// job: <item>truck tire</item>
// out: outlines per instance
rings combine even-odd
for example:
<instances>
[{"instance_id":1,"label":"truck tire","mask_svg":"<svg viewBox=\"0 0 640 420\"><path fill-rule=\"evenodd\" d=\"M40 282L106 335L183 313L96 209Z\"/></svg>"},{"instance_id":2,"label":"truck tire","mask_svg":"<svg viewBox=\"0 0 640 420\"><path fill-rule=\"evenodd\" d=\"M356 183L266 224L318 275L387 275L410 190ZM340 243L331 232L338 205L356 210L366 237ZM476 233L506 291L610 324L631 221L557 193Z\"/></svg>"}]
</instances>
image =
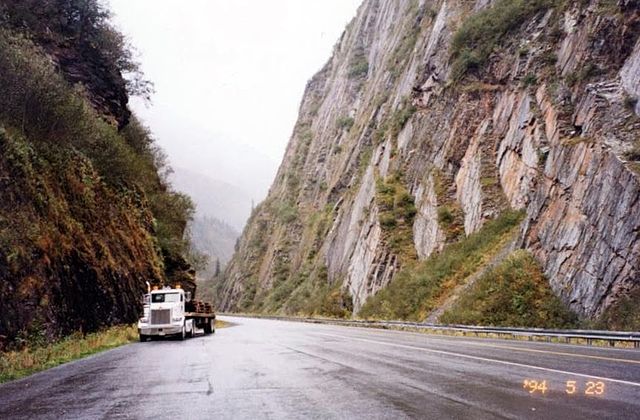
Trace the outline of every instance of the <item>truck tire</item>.
<instances>
[{"instance_id":1,"label":"truck tire","mask_svg":"<svg viewBox=\"0 0 640 420\"><path fill-rule=\"evenodd\" d=\"M204 327L204 332L207 336L208 335L212 333L212 326L211 321L212 320L208 319L205 324Z\"/></svg>"},{"instance_id":2,"label":"truck tire","mask_svg":"<svg viewBox=\"0 0 640 420\"><path fill-rule=\"evenodd\" d=\"M187 337L189 338L193 338L194 334L194 328L195 330L194 321L191 321L191 330L187 333Z\"/></svg>"},{"instance_id":3,"label":"truck tire","mask_svg":"<svg viewBox=\"0 0 640 420\"><path fill-rule=\"evenodd\" d=\"M147 335L141 334L139 336L139 341L141 342L145 342L147 341L149 337Z\"/></svg>"},{"instance_id":4,"label":"truck tire","mask_svg":"<svg viewBox=\"0 0 640 420\"><path fill-rule=\"evenodd\" d=\"M183 325L181 332L178 337L180 341L184 341L186 337L186 328L184 324Z\"/></svg>"}]
</instances>

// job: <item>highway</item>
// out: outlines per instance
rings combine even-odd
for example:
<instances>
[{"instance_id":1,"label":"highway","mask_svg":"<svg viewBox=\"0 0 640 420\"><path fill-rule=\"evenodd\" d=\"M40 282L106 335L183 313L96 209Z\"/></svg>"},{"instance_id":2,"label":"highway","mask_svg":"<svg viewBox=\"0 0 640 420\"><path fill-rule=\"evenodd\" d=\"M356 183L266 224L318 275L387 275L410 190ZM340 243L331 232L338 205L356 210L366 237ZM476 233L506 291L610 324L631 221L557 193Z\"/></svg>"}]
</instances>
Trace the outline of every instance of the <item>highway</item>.
<instances>
[{"instance_id":1,"label":"highway","mask_svg":"<svg viewBox=\"0 0 640 420\"><path fill-rule=\"evenodd\" d=\"M407 332L257 319L223 317L235 325L218 330L211 336L199 336L183 342L166 340L131 344L0 386L0 419L50 419L359 419L485 419L502 418L579 419L640 418L640 351L528 342L438 336Z\"/></svg>"}]
</instances>

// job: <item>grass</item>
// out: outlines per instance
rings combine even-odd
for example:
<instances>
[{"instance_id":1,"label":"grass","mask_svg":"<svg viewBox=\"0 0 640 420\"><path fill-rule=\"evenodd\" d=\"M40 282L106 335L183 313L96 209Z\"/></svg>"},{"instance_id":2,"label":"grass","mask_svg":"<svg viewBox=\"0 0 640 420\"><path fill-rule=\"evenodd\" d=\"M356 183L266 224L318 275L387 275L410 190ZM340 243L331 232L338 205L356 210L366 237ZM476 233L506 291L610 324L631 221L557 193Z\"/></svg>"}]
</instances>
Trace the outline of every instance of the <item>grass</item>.
<instances>
[{"instance_id":1,"label":"grass","mask_svg":"<svg viewBox=\"0 0 640 420\"><path fill-rule=\"evenodd\" d=\"M538 80L537 76L533 73L528 73L522 80L522 85L525 87L535 86L538 82Z\"/></svg>"},{"instance_id":2,"label":"grass","mask_svg":"<svg viewBox=\"0 0 640 420\"><path fill-rule=\"evenodd\" d=\"M0 353L0 383L21 378L59 365L126 344L138 341L137 325L125 325L112 327L99 332L82 335L78 333L51 344L31 347L27 347L19 351L11 351ZM233 323L216 319L215 324L216 329L231 327Z\"/></svg>"},{"instance_id":3,"label":"grass","mask_svg":"<svg viewBox=\"0 0 640 420\"><path fill-rule=\"evenodd\" d=\"M495 251L508 239L519 224L523 216L521 212L508 211L495 220L486 223L481 230L457 242L445 247L443 251L419 263L408 266L399 272L390 285L367 300L359 315L363 318L390 319L421 321L458 285L484 265Z\"/></svg>"},{"instance_id":4,"label":"grass","mask_svg":"<svg viewBox=\"0 0 640 420\"><path fill-rule=\"evenodd\" d=\"M403 98L397 109L389 117L379 128L374 135L374 141L378 143L382 142L385 137L389 136L393 139L397 138L397 137L409 120L417 110L417 109L411 102L409 98Z\"/></svg>"},{"instance_id":5,"label":"grass","mask_svg":"<svg viewBox=\"0 0 640 420\"><path fill-rule=\"evenodd\" d=\"M225 321L217 319L216 318L214 328L217 329L230 327L234 325L232 322Z\"/></svg>"},{"instance_id":6,"label":"grass","mask_svg":"<svg viewBox=\"0 0 640 420\"><path fill-rule=\"evenodd\" d=\"M342 116L337 119L336 124L337 128L341 130L349 130L354 124L354 120L352 117L346 116Z\"/></svg>"},{"instance_id":7,"label":"grass","mask_svg":"<svg viewBox=\"0 0 640 420\"><path fill-rule=\"evenodd\" d=\"M443 205L438 207L437 212L437 218L439 225L444 232L448 241L452 241L455 240L464 234L464 213L460 206L456 203L452 203L449 205Z\"/></svg>"},{"instance_id":8,"label":"grass","mask_svg":"<svg viewBox=\"0 0 640 420\"><path fill-rule=\"evenodd\" d=\"M462 87L462 92L469 93L495 92L501 89L501 86L482 82L471 82Z\"/></svg>"},{"instance_id":9,"label":"grass","mask_svg":"<svg viewBox=\"0 0 640 420\"><path fill-rule=\"evenodd\" d=\"M464 213L458 202L449 193L453 186L453 180L447 177L440 171L434 171L433 176L435 191L439 205L437 210L438 222L440 227L445 234L448 242L458 240L464 233Z\"/></svg>"},{"instance_id":10,"label":"grass","mask_svg":"<svg viewBox=\"0 0 640 420\"><path fill-rule=\"evenodd\" d=\"M288 202L283 202L278 205L275 209L275 214L280 222L286 224L294 222L298 217L298 211L295 206Z\"/></svg>"},{"instance_id":11,"label":"grass","mask_svg":"<svg viewBox=\"0 0 640 420\"><path fill-rule=\"evenodd\" d=\"M348 78L355 79L363 77L367 75L369 71L369 64L365 55L363 51L358 51L352 58L349 64Z\"/></svg>"},{"instance_id":12,"label":"grass","mask_svg":"<svg viewBox=\"0 0 640 420\"><path fill-rule=\"evenodd\" d=\"M453 306L442 315L440 321L445 324L457 324L511 327L567 328L578 327L578 317L568 310L553 292L538 263L531 254L524 250L518 250L498 266L488 271L463 295L459 298Z\"/></svg>"},{"instance_id":13,"label":"grass","mask_svg":"<svg viewBox=\"0 0 640 420\"><path fill-rule=\"evenodd\" d=\"M607 309L596 324L596 328L601 329L606 329L622 331L640 331L640 305L637 304L640 300L640 288L637 288L628 295L621 298Z\"/></svg>"},{"instance_id":14,"label":"grass","mask_svg":"<svg viewBox=\"0 0 640 420\"><path fill-rule=\"evenodd\" d=\"M458 81L464 78L469 72L480 69L486 62L491 54L499 45L504 35L518 28L536 14L554 5L555 0L498 0L493 6L472 15L464 21L453 37L451 46L452 70L452 80Z\"/></svg>"},{"instance_id":15,"label":"grass","mask_svg":"<svg viewBox=\"0 0 640 420\"><path fill-rule=\"evenodd\" d=\"M413 223L417 210L412 196L402 182L400 173L397 173L384 179L377 179L375 200L379 210L379 220L383 234L383 239L390 250L404 262L408 260L413 260L417 257L414 245L413 236Z\"/></svg>"},{"instance_id":16,"label":"grass","mask_svg":"<svg viewBox=\"0 0 640 420\"><path fill-rule=\"evenodd\" d=\"M99 332L82 335L78 333L51 344L25 348L19 351L11 351L0 353L0 383L16 379L78 359L138 340L137 326L132 325L112 327Z\"/></svg>"}]
</instances>

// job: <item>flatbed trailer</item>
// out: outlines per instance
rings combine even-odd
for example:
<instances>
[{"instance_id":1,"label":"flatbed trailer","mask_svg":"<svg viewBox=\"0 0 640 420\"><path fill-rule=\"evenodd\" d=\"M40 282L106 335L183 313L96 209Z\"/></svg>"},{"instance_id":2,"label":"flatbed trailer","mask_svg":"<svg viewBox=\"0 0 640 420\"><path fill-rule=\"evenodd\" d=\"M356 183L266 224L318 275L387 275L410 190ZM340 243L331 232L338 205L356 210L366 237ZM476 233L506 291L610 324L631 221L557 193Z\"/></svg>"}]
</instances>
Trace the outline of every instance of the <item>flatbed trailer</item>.
<instances>
[{"instance_id":1,"label":"flatbed trailer","mask_svg":"<svg viewBox=\"0 0 640 420\"><path fill-rule=\"evenodd\" d=\"M185 312L184 315L187 320L192 319L194 327L203 330L205 334L210 334L215 332L215 321L216 317L214 313Z\"/></svg>"}]
</instances>

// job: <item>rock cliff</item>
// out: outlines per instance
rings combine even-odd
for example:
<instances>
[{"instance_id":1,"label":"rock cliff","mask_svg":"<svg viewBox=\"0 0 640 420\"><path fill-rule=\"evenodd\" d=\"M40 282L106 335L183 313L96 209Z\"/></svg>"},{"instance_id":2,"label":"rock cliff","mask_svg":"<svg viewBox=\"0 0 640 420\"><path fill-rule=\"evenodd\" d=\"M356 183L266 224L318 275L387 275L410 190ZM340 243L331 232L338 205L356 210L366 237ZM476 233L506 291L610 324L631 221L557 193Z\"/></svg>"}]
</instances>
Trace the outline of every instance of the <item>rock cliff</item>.
<instances>
[{"instance_id":1,"label":"rock cliff","mask_svg":"<svg viewBox=\"0 0 640 420\"><path fill-rule=\"evenodd\" d=\"M309 82L301 104L299 118L268 198L254 211L218 292L224 309L292 313L356 314L368 299L391 283L402 267L440 252L445 246L477 231L488 221L511 209L525 212L516 243L536 257L555 294L583 319L594 320L639 287L638 271L640 267L638 150L640 77L640 4L636 1L546 1L366 0L336 45L331 59Z\"/></svg>"},{"instance_id":2,"label":"rock cliff","mask_svg":"<svg viewBox=\"0 0 640 420\"><path fill-rule=\"evenodd\" d=\"M183 234L193 208L189 198L173 192L161 173L165 172L164 159L148 131L131 114L127 107L128 95L143 92L127 84L122 72L135 69L130 52L119 34L109 24L108 12L96 1L22 1L0 0L0 352L8 346L40 345L74 332L90 332L109 325L135 322L141 310L141 298L147 287L146 283L182 282L194 287L195 273L182 254L188 248Z\"/></svg>"}]
</instances>

